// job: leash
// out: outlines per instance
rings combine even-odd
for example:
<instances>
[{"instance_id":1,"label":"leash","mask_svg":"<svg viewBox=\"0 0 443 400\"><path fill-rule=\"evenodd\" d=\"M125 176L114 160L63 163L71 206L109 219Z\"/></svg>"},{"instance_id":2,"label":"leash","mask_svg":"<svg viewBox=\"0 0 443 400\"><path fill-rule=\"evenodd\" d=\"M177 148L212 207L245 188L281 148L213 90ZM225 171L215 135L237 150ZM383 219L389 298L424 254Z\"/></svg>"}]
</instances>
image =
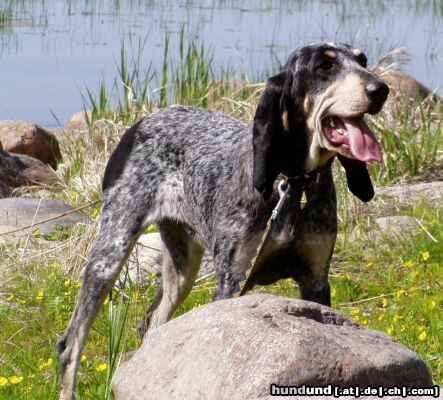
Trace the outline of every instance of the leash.
<instances>
[{"instance_id":1,"label":"leash","mask_svg":"<svg viewBox=\"0 0 443 400\"><path fill-rule=\"evenodd\" d=\"M308 174L305 174L302 178L298 177L292 178L286 177L281 180L278 185L279 200L273 210L270 217L267 222L266 227L256 251L255 256L252 258L246 271L246 278L240 282L240 292L236 293L233 297L241 297L254 287L253 279L259 269L257 261L262 253L262 250L270 235L271 229L288 197L288 194L293 187L296 189L299 184L300 190L295 195L297 206L301 210L306 202L306 190L314 184L318 184L321 174L321 170L318 169Z\"/></svg>"}]
</instances>

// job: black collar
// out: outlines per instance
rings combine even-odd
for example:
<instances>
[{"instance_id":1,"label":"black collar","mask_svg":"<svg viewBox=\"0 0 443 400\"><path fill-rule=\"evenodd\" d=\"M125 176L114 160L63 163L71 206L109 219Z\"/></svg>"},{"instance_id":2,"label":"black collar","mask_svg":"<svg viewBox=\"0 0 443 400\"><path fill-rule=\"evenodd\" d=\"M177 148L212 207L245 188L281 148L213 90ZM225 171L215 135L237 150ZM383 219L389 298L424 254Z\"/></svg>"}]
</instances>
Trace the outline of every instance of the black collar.
<instances>
[{"instance_id":1,"label":"black collar","mask_svg":"<svg viewBox=\"0 0 443 400\"><path fill-rule=\"evenodd\" d=\"M292 176L288 174L282 173L283 176L291 186L303 191L314 185L319 183L321 175L323 171L324 167L318 168L308 173L302 175Z\"/></svg>"}]
</instances>

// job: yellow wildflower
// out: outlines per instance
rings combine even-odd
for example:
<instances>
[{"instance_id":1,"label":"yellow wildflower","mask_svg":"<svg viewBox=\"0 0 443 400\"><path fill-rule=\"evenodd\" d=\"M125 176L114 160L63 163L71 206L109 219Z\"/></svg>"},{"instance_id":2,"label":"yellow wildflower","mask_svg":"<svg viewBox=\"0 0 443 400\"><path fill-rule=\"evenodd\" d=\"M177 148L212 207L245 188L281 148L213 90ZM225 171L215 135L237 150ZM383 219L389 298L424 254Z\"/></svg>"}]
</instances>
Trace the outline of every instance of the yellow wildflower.
<instances>
[{"instance_id":1,"label":"yellow wildflower","mask_svg":"<svg viewBox=\"0 0 443 400\"><path fill-rule=\"evenodd\" d=\"M96 371L101 372L106 370L107 368L107 364L105 363L101 363L96 366Z\"/></svg>"},{"instance_id":2,"label":"yellow wildflower","mask_svg":"<svg viewBox=\"0 0 443 400\"><path fill-rule=\"evenodd\" d=\"M56 275L54 271L50 273L49 278L51 280L55 279Z\"/></svg>"},{"instance_id":3,"label":"yellow wildflower","mask_svg":"<svg viewBox=\"0 0 443 400\"><path fill-rule=\"evenodd\" d=\"M384 297L382 301L382 307L386 308L388 304L388 301L386 297Z\"/></svg>"},{"instance_id":4,"label":"yellow wildflower","mask_svg":"<svg viewBox=\"0 0 443 400\"><path fill-rule=\"evenodd\" d=\"M433 225L437 223L437 221L438 220L434 219L430 221L429 224L429 225Z\"/></svg>"},{"instance_id":5,"label":"yellow wildflower","mask_svg":"<svg viewBox=\"0 0 443 400\"><path fill-rule=\"evenodd\" d=\"M44 360L39 366L39 370L41 371L45 369L53 364L53 360L54 359L50 358L45 362Z\"/></svg>"},{"instance_id":6,"label":"yellow wildflower","mask_svg":"<svg viewBox=\"0 0 443 400\"><path fill-rule=\"evenodd\" d=\"M403 289L401 289L396 292L396 296L398 299L402 297L405 292Z\"/></svg>"},{"instance_id":7,"label":"yellow wildflower","mask_svg":"<svg viewBox=\"0 0 443 400\"><path fill-rule=\"evenodd\" d=\"M8 383L8 379L2 376L0 376L0 386L4 386Z\"/></svg>"},{"instance_id":8,"label":"yellow wildflower","mask_svg":"<svg viewBox=\"0 0 443 400\"><path fill-rule=\"evenodd\" d=\"M147 232L150 233L156 231L156 229L155 225L149 225L147 229Z\"/></svg>"},{"instance_id":9,"label":"yellow wildflower","mask_svg":"<svg viewBox=\"0 0 443 400\"><path fill-rule=\"evenodd\" d=\"M155 279L158 275L158 273L157 272L153 272L149 275L149 279Z\"/></svg>"},{"instance_id":10,"label":"yellow wildflower","mask_svg":"<svg viewBox=\"0 0 443 400\"><path fill-rule=\"evenodd\" d=\"M416 278L420 273L419 269L416 269L411 272L411 276L412 278Z\"/></svg>"},{"instance_id":11,"label":"yellow wildflower","mask_svg":"<svg viewBox=\"0 0 443 400\"><path fill-rule=\"evenodd\" d=\"M354 316L355 315L359 314L361 310L358 308L352 310L351 309L350 314Z\"/></svg>"},{"instance_id":12,"label":"yellow wildflower","mask_svg":"<svg viewBox=\"0 0 443 400\"><path fill-rule=\"evenodd\" d=\"M387 332L390 336L392 334L394 330L394 326L391 324L387 329L386 333Z\"/></svg>"},{"instance_id":13,"label":"yellow wildflower","mask_svg":"<svg viewBox=\"0 0 443 400\"><path fill-rule=\"evenodd\" d=\"M193 309L200 307L202 305L198 302L195 302L193 306Z\"/></svg>"},{"instance_id":14,"label":"yellow wildflower","mask_svg":"<svg viewBox=\"0 0 443 400\"><path fill-rule=\"evenodd\" d=\"M427 336L426 331L423 330L420 334L418 338L419 338L420 341L424 341L425 340Z\"/></svg>"},{"instance_id":15,"label":"yellow wildflower","mask_svg":"<svg viewBox=\"0 0 443 400\"><path fill-rule=\"evenodd\" d=\"M385 314L380 314L378 318L379 321L381 321L385 319Z\"/></svg>"},{"instance_id":16,"label":"yellow wildflower","mask_svg":"<svg viewBox=\"0 0 443 400\"><path fill-rule=\"evenodd\" d=\"M371 268L373 266L373 262L372 261L368 261L370 262L366 263L365 267L367 268Z\"/></svg>"},{"instance_id":17,"label":"yellow wildflower","mask_svg":"<svg viewBox=\"0 0 443 400\"><path fill-rule=\"evenodd\" d=\"M22 380L23 382L23 378L22 376L18 377L20 376L12 376L8 378L9 383L14 384L14 385L19 384Z\"/></svg>"},{"instance_id":18,"label":"yellow wildflower","mask_svg":"<svg viewBox=\"0 0 443 400\"><path fill-rule=\"evenodd\" d=\"M405 325L401 325L400 331L403 332L405 331L406 327Z\"/></svg>"},{"instance_id":19,"label":"yellow wildflower","mask_svg":"<svg viewBox=\"0 0 443 400\"><path fill-rule=\"evenodd\" d=\"M406 268L412 268L415 264L411 261L409 260L407 261L402 265Z\"/></svg>"},{"instance_id":20,"label":"yellow wildflower","mask_svg":"<svg viewBox=\"0 0 443 400\"><path fill-rule=\"evenodd\" d=\"M109 303L109 297L108 295L105 299L103 304L106 305L110 304Z\"/></svg>"},{"instance_id":21,"label":"yellow wildflower","mask_svg":"<svg viewBox=\"0 0 443 400\"><path fill-rule=\"evenodd\" d=\"M83 284L83 282L84 281L80 280L76 283L76 287L79 288L81 288Z\"/></svg>"},{"instance_id":22,"label":"yellow wildflower","mask_svg":"<svg viewBox=\"0 0 443 400\"><path fill-rule=\"evenodd\" d=\"M336 294L336 290L334 287L331 291L331 297L334 298L335 298Z\"/></svg>"},{"instance_id":23,"label":"yellow wildflower","mask_svg":"<svg viewBox=\"0 0 443 400\"><path fill-rule=\"evenodd\" d=\"M424 251L426 252L422 252L421 256L422 254L422 257L423 261L427 261L430 257L430 255L428 251Z\"/></svg>"},{"instance_id":24,"label":"yellow wildflower","mask_svg":"<svg viewBox=\"0 0 443 400\"><path fill-rule=\"evenodd\" d=\"M355 315L354 317L353 315L353 319L357 322L360 320L360 316L359 315Z\"/></svg>"},{"instance_id":25,"label":"yellow wildflower","mask_svg":"<svg viewBox=\"0 0 443 400\"><path fill-rule=\"evenodd\" d=\"M367 326L368 324L368 320L366 319L361 322L361 323L363 326Z\"/></svg>"},{"instance_id":26,"label":"yellow wildflower","mask_svg":"<svg viewBox=\"0 0 443 400\"><path fill-rule=\"evenodd\" d=\"M65 280L64 285L66 287L70 286L71 285L71 281L72 280L69 279Z\"/></svg>"},{"instance_id":27,"label":"yellow wildflower","mask_svg":"<svg viewBox=\"0 0 443 400\"><path fill-rule=\"evenodd\" d=\"M134 291L136 292L133 292L131 297L134 302L136 302L140 299L141 295L140 297L140 292L138 291Z\"/></svg>"},{"instance_id":28,"label":"yellow wildflower","mask_svg":"<svg viewBox=\"0 0 443 400\"><path fill-rule=\"evenodd\" d=\"M83 354L81 357L81 362L83 362L87 361L87 356Z\"/></svg>"},{"instance_id":29,"label":"yellow wildflower","mask_svg":"<svg viewBox=\"0 0 443 400\"><path fill-rule=\"evenodd\" d=\"M26 302L26 300L24 299L18 298L17 301L21 304L25 304Z\"/></svg>"},{"instance_id":30,"label":"yellow wildflower","mask_svg":"<svg viewBox=\"0 0 443 400\"><path fill-rule=\"evenodd\" d=\"M32 392L32 386L26 386L22 388L21 391L26 394L28 394Z\"/></svg>"},{"instance_id":31,"label":"yellow wildflower","mask_svg":"<svg viewBox=\"0 0 443 400\"><path fill-rule=\"evenodd\" d=\"M37 301L41 301L42 300L44 296L44 292L41 290L40 289L37 293L36 299Z\"/></svg>"},{"instance_id":32,"label":"yellow wildflower","mask_svg":"<svg viewBox=\"0 0 443 400\"><path fill-rule=\"evenodd\" d=\"M8 301L12 301L14 299L14 295L12 294L10 294L10 295L6 297L7 302Z\"/></svg>"},{"instance_id":33,"label":"yellow wildflower","mask_svg":"<svg viewBox=\"0 0 443 400\"><path fill-rule=\"evenodd\" d=\"M429 309L431 310L435 308L436 306L436 301L432 299L429 301Z\"/></svg>"}]
</instances>

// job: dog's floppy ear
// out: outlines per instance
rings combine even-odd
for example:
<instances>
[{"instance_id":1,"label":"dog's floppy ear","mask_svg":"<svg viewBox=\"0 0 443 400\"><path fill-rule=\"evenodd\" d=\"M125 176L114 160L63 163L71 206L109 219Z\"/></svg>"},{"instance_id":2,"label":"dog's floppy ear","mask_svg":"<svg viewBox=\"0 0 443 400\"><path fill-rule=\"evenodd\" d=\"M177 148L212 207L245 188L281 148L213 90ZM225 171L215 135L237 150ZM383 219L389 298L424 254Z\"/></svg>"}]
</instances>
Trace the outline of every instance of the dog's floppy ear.
<instances>
[{"instance_id":1,"label":"dog's floppy ear","mask_svg":"<svg viewBox=\"0 0 443 400\"><path fill-rule=\"evenodd\" d=\"M367 202L371 200L374 196L374 189L365 163L358 160L354 160L338 154L338 158L344 168L346 173L347 183L348 187L352 193L362 201Z\"/></svg>"},{"instance_id":2,"label":"dog's floppy ear","mask_svg":"<svg viewBox=\"0 0 443 400\"><path fill-rule=\"evenodd\" d=\"M285 70L267 80L265 89L259 101L254 119L253 128L253 152L254 156L253 177L253 183L255 188L262 194L265 199L269 198L272 191L273 184L277 176L282 170L282 162L284 147L284 140L285 130L288 130L288 111L285 105L285 98L290 90L290 86L291 74Z\"/></svg>"}]
</instances>

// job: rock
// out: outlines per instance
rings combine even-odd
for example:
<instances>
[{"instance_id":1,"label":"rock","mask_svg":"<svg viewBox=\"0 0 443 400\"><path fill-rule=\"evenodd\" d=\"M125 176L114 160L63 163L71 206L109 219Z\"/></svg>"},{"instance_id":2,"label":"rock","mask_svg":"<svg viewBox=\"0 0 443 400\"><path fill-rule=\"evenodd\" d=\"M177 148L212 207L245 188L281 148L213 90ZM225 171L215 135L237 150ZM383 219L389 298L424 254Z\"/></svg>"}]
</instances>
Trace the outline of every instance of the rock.
<instances>
[{"instance_id":1,"label":"rock","mask_svg":"<svg viewBox=\"0 0 443 400\"><path fill-rule=\"evenodd\" d=\"M431 182L391 186L379 188L376 191L377 196L386 196L393 197L396 202L402 203L408 205L412 205L424 199L433 202L440 202L443 198L443 181L434 181L436 182Z\"/></svg>"},{"instance_id":2,"label":"rock","mask_svg":"<svg viewBox=\"0 0 443 400\"><path fill-rule=\"evenodd\" d=\"M24 177L28 179L30 183L39 185L43 185L48 186L54 184L58 179L56 174L48 165L37 159L23 154L17 154L11 153L10 156L15 162L19 168Z\"/></svg>"},{"instance_id":3,"label":"rock","mask_svg":"<svg viewBox=\"0 0 443 400\"><path fill-rule=\"evenodd\" d=\"M152 273L161 273L161 268L163 256L162 249L162 241L159 233L155 232L153 233L145 234L141 235L130 257L129 262L128 276L130 281L135 283L136 282L141 283L145 282ZM123 270L120 281L123 281L127 272Z\"/></svg>"},{"instance_id":4,"label":"rock","mask_svg":"<svg viewBox=\"0 0 443 400\"><path fill-rule=\"evenodd\" d=\"M15 162L8 153L0 149L0 197L6 197L12 192L13 188L16 188L26 184L26 180Z\"/></svg>"},{"instance_id":5,"label":"rock","mask_svg":"<svg viewBox=\"0 0 443 400\"><path fill-rule=\"evenodd\" d=\"M423 361L413 352L384 333L363 328L348 317L330 308L315 303L275 296L270 294L252 294L240 298L225 300L208 304L185 314L149 332L140 348L132 358L118 368L114 377L113 386L117 400L168 400L183 399L228 400L262 399L269 398L270 384L324 386L329 384L344 386L432 386L431 377Z\"/></svg>"},{"instance_id":6,"label":"rock","mask_svg":"<svg viewBox=\"0 0 443 400\"><path fill-rule=\"evenodd\" d=\"M53 169L57 169L57 162L62 159L58 142L52 134L39 126L26 121L12 120L0 121L0 140L2 141L3 147L6 151L14 153L23 154L36 158L45 163L50 165Z\"/></svg>"},{"instance_id":7,"label":"rock","mask_svg":"<svg viewBox=\"0 0 443 400\"><path fill-rule=\"evenodd\" d=\"M89 126L88 125L88 120L91 120L91 113L88 109L86 112L82 111L78 112L73 115L66 121L63 124L66 129L75 131L82 130L88 130Z\"/></svg>"},{"instance_id":8,"label":"rock","mask_svg":"<svg viewBox=\"0 0 443 400\"><path fill-rule=\"evenodd\" d=\"M406 216L390 216L386 217L377 218L375 221L378 227L377 234L388 235L394 238L403 237L407 235L411 235L418 232L418 229L420 226L416 220L412 217Z\"/></svg>"},{"instance_id":9,"label":"rock","mask_svg":"<svg viewBox=\"0 0 443 400\"><path fill-rule=\"evenodd\" d=\"M411 76L400 70L389 68L375 67L371 70L380 77L390 88L393 95L399 94L415 101L417 98L423 99L431 95L433 92Z\"/></svg>"},{"instance_id":10,"label":"rock","mask_svg":"<svg viewBox=\"0 0 443 400\"><path fill-rule=\"evenodd\" d=\"M159 233L157 232L150 233L141 235L130 257L129 262L128 276L131 282L137 282L141 284L147 280L152 273L157 273L161 274L161 268L163 256L162 248L163 244ZM209 256L205 254L203 258L199 273L200 276L211 274L214 270L213 262ZM126 271L123 271L119 281L124 283L125 279Z\"/></svg>"},{"instance_id":11,"label":"rock","mask_svg":"<svg viewBox=\"0 0 443 400\"><path fill-rule=\"evenodd\" d=\"M72 211L72 207L61 201L49 199L27 198L9 198L5 199L0 199L0 233L5 233L23 227L30 225L33 221L38 222L67 212ZM80 212L75 212L59 218L37 225L32 228L24 229L20 231L13 233L13 236L22 236L28 234L30 230L33 231L40 229L41 234L49 233L56 229L56 225L60 225L66 227L71 227L80 222L88 222L88 218Z\"/></svg>"},{"instance_id":12,"label":"rock","mask_svg":"<svg viewBox=\"0 0 443 400\"><path fill-rule=\"evenodd\" d=\"M273 400L277 399L296 400L316 400L314 399L323 400L356 400L356 396L342 396L338 397L330 396L316 396L308 397L305 395L289 395L291 396L278 395L277 398L274 394L274 396L266 396L247 400ZM358 400L381 400L379 399L388 400L400 400L404 399L409 400L435 400L437 397L431 396L409 396L405 397L397 396L383 396L382 398L377 396L359 396ZM437 398L439 399L443 399L441 394Z\"/></svg>"}]
</instances>

